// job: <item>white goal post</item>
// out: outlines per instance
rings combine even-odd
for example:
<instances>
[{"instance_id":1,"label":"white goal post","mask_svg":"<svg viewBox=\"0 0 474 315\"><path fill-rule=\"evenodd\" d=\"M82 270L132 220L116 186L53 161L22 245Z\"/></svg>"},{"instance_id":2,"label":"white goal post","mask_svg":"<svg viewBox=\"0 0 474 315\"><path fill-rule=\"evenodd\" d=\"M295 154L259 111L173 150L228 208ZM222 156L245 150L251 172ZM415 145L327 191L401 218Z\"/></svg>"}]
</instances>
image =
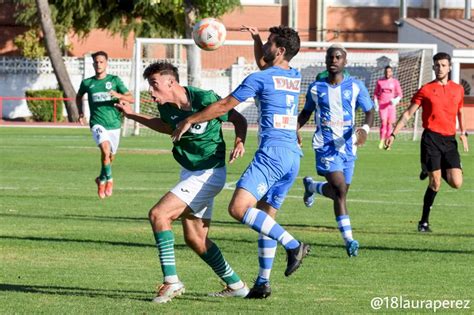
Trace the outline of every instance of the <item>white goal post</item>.
<instances>
[{"instance_id":1,"label":"white goal post","mask_svg":"<svg viewBox=\"0 0 474 315\"><path fill-rule=\"evenodd\" d=\"M394 70L394 76L400 81L404 95L397 109L398 116L408 106L411 98L421 85L432 80L432 57L437 51L437 46L433 44L368 43L340 43L348 52L346 69L351 75L363 80L372 96L377 79L383 76L383 71L386 65L392 66ZM253 40L227 40L220 49L210 52L204 51L192 58L199 59L201 66L201 89L212 89L222 97L226 96L236 88L248 74L258 70L253 55ZM188 85L186 45L195 45L193 39L169 39L135 38L132 79L136 111L153 115L160 116L155 104L153 104L147 92L148 84L142 77L143 70L151 63L161 60L166 60L178 67L181 85ZM302 75L302 91L300 97L299 107L304 106L304 99L308 85L315 80L317 74L325 70L324 51L334 42L302 42L300 52L292 59L290 66L299 69ZM250 124L256 124L258 111L252 98L235 108L245 116ZM148 130L139 124L126 119L123 129L123 135L152 135L156 131ZM415 139L421 130L419 119L417 112L414 120L409 123L409 132L401 138ZM362 124L362 115L358 116L357 124ZM376 114L375 126L378 126L378 114Z\"/></svg>"}]
</instances>

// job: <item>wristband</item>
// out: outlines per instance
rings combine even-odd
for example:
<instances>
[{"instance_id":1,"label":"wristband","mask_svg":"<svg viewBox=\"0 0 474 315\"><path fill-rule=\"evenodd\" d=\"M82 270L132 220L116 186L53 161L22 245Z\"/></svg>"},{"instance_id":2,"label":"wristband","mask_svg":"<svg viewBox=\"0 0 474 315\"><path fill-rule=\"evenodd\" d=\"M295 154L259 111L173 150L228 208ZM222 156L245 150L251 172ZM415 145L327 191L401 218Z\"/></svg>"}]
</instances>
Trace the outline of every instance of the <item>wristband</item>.
<instances>
[{"instance_id":1,"label":"wristband","mask_svg":"<svg viewBox=\"0 0 474 315\"><path fill-rule=\"evenodd\" d=\"M365 131L366 131L366 134L369 134L370 130L370 128L368 124L364 124L361 128Z\"/></svg>"},{"instance_id":2,"label":"wristband","mask_svg":"<svg viewBox=\"0 0 474 315\"><path fill-rule=\"evenodd\" d=\"M396 139L396 135L393 133L392 132L390 136L393 136L394 139Z\"/></svg>"}]
</instances>

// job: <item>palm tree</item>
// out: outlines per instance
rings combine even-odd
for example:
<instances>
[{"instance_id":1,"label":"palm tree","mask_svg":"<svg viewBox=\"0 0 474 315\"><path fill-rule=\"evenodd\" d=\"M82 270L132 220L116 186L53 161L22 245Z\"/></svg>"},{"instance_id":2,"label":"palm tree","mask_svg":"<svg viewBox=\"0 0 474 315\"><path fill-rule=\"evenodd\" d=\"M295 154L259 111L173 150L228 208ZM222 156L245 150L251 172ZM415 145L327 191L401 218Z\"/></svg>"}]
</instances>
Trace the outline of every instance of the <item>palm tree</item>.
<instances>
[{"instance_id":1,"label":"palm tree","mask_svg":"<svg viewBox=\"0 0 474 315\"><path fill-rule=\"evenodd\" d=\"M69 121L72 122L77 121L79 117L77 108L75 101L76 94L73 86L65 66L57 40L55 29L52 21L50 8L47 0L34 0L36 1L38 13L45 41L46 48L52 64L56 78L68 101L66 101L66 107Z\"/></svg>"}]
</instances>

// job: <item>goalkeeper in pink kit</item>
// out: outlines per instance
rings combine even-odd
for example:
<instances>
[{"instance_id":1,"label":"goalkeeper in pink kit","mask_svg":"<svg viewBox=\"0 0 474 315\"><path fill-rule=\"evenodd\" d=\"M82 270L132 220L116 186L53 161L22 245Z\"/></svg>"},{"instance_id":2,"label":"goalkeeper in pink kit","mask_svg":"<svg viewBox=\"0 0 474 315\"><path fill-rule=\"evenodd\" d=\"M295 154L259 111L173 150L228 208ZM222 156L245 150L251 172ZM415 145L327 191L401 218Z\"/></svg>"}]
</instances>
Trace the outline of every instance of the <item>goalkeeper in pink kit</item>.
<instances>
[{"instance_id":1,"label":"goalkeeper in pink kit","mask_svg":"<svg viewBox=\"0 0 474 315\"><path fill-rule=\"evenodd\" d=\"M384 78L378 79L374 93L374 101L376 109L378 109L381 122L380 133L380 141L379 148L383 149L385 140L389 137L392 131L392 126L396 121L396 108L402 97L402 92L399 81L393 77L393 70L391 66L386 66L384 72Z\"/></svg>"}]
</instances>

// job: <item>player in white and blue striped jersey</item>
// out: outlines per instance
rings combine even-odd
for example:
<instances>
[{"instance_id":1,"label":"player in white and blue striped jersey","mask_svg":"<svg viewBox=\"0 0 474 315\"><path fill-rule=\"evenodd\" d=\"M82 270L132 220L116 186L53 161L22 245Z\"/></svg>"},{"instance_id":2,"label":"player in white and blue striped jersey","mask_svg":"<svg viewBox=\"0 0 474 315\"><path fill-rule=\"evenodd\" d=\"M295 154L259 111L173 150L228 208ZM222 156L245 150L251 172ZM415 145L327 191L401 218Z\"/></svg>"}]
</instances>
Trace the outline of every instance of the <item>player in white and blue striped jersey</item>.
<instances>
[{"instance_id":1,"label":"player in white and blue striped jersey","mask_svg":"<svg viewBox=\"0 0 474 315\"><path fill-rule=\"evenodd\" d=\"M314 204L315 193L325 196L333 200L337 224L345 243L347 253L349 257L358 255L359 242L353 239L351 225L346 203L346 198L353 176L355 164L357 147L364 144L373 121L373 104L367 89L361 81L343 72L347 61L347 52L341 45L335 44L328 48L325 61L328 75L317 80L308 87L305 105L298 118L299 129L306 123L314 111L316 128L313 138L313 147L315 151L317 174L325 177L325 182L314 181L311 177L304 177L303 182L305 190L304 199L305 206L310 207ZM364 126L356 129L355 122L356 112L360 108L365 114Z\"/></svg>"}]
</instances>

